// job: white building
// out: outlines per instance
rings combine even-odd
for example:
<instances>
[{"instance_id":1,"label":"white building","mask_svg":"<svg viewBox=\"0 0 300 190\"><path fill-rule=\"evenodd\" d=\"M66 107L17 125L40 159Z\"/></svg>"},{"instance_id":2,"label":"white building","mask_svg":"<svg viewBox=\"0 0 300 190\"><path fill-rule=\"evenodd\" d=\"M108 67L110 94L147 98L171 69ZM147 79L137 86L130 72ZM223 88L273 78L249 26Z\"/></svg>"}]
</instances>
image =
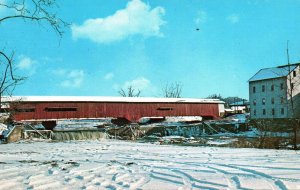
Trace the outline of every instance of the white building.
<instances>
[{"instance_id":1,"label":"white building","mask_svg":"<svg viewBox=\"0 0 300 190\"><path fill-rule=\"evenodd\" d=\"M243 101L234 102L230 104L229 105L231 109L234 112L232 113L237 113L241 114L243 113L247 113L249 108L249 102L245 100L241 100Z\"/></svg>"},{"instance_id":2,"label":"white building","mask_svg":"<svg viewBox=\"0 0 300 190\"><path fill-rule=\"evenodd\" d=\"M293 64L280 66L271 68L262 69L256 73L253 77L249 79L249 97L251 112L250 110L250 115L251 119L269 119L299 117L300 115L300 66L299 68L300 63L296 63L298 64ZM295 109L292 112L292 106ZM293 97L292 99L289 97Z\"/></svg>"}]
</instances>

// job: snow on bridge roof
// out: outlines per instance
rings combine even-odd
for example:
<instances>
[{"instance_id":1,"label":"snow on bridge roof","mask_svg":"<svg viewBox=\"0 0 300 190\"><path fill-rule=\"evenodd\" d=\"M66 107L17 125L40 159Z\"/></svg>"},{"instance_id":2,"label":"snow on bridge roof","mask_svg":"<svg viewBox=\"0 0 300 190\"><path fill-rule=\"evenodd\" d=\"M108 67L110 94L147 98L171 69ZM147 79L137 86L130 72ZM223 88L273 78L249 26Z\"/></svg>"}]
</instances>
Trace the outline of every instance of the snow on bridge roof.
<instances>
[{"instance_id":1,"label":"snow on bridge roof","mask_svg":"<svg viewBox=\"0 0 300 190\"><path fill-rule=\"evenodd\" d=\"M91 96L14 96L12 97L4 97L4 102L7 101L14 101L35 102L128 102L133 102L137 103L141 102L145 102L152 103L150 102L169 103L215 103L222 104L225 102L218 100L220 99L208 99L186 98L167 98L145 97L113 97Z\"/></svg>"}]
</instances>

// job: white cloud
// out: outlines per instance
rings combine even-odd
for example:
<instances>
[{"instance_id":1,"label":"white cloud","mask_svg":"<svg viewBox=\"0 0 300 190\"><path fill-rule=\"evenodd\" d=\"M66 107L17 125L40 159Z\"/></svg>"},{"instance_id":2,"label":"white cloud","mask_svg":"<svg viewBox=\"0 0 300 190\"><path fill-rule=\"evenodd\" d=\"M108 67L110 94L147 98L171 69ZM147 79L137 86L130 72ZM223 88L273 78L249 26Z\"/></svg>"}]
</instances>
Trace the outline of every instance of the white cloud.
<instances>
[{"instance_id":1,"label":"white cloud","mask_svg":"<svg viewBox=\"0 0 300 190\"><path fill-rule=\"evenodd\" d=\"M75 70L67 71L61 70L59 71L58 69L57 75L66 75L66 79L61 82L60 85L64 87L66 87L77 88L81 86L83 82L85 74L83 70Z\"/></svg>"},{"instance_id":2,"label":"white cloud","mask_svg":"<svg viewBox=\"0 0 300 190\"><path fill-rule=\"evenodd\" d=\"M127 90L127 88L131 86L135 91L136 93L138 89L139 90L140 90L143 96L155 96L157 93L157 89L151 82L151 81L144 77L139 77L132 80L126 81L121 85L117 84L115 84L113 85L113 89L117 91L118 91L121 89Z\"/></svg>"},{"instance_id":3,"label":"white cloud","mask_svg":"<svg viewBox=\"0 0 300 190\"><path fill-rule=\"evenodd\" d=\"M240 19L239 17L240 16L236 14L232 14L230 15L225 19L228 21L233 24L238 23Z\"/></svg>"},{"instance_id":4,"label":"white cloud","mask_svg":"<svg viewBox=\"0 0 300 190\"><path fill-rule=\"evenodd\" d=\"M197 24L201 24L206 22L207 18L207 13L204 11L201 10L197 12L197 16L195 20L196 25Z\"/></svg>"},{"instance_id":5,"label":"white cloud","mask_svg":"<svg viewBox=\"0 0 300 190\"><path fill-rule=\"evenodd\" d=\"M107 73L104 77L105 80L111 80L114 76L115 75L111 72L109 73Z\"/></svg>"},{"instance_id":6,"label":"white cloud","mask_svg":"<svg viewBox=\"0 0 300 190\"><path fill-rule=\"evenodd\" d=\"M19 61L17 65L15 66L24 74L22 75L29 76L34 75L36 73L37 67L38 65L36 60L34 60L27 56L22 55L22 56L19 57Z\"/></svg>"},{"instance_id":7,"label":"white cloud","mask_svg":"<svg viewBox=\"0 0 300 190\"><path fill-rule=\"evenodd\" d=\"M112 15L105 18L101 18L89 19L85 21L82 25L77 25L75 24L71 26L72 31L72 35L74 39L83 38L88 39L94 42L99 43L109 43L122 40L130 36L136 35L149 36L162 36L162 33L160 31L160 27L166 22L161 18L164 14L164 8L160 7L156 7L152 9L148 4L146 4L140 0L133 0L128 2L125 9L118 10Z\"/></svg>"},{"instance_id":8,"label":"white cloud","mask_svg":"<svg viewBox=\"0 0 300 190\"><path fill-rule=\"evenodd\" d=\"M20 59L19 63L18 63L17 67L22 70L26 70L35 69L33 68L36 63L37 62L33 60L29 57L25 56L21 56Z\"/></svg>"},{"instance_id":9,"label":"white cloud","mask_svg":"<svg viewBox=\"0 0 300 190\"><path fill-rule=\"evenodd\" d=\"M135 89L137 90L137 89L142 91L143 90L144 90L150 87L151 83L149 80L143 77L138 77L140 78L137 78L131 81L126 81L123 86L124 89L125 87L125 89L129 87L130 86L131 86Z\"/></svg>"}]
</instances>

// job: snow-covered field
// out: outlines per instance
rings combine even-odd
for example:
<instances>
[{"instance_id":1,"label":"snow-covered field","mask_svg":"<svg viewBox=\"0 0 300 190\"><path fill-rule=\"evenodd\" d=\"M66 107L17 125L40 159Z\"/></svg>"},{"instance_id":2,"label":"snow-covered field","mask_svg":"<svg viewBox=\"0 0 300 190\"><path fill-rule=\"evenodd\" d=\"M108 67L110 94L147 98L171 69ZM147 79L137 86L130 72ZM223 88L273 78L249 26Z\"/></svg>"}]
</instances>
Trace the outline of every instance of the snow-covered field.
<instances>
[{"instance_id":1,"label":"snow-covered field","mask_svg":"<svg viewBox=\"0 0 300 190\"><path fill-rule=\"evenodd\" d=\"M7 189L11 190L20 189L137 189L157 189L161 190L174 189L287 189L300 189L300 152L288 150L233 149L229 148L203 147L190 147L166 145L161 145L108 140L101 141L79 141L51 143L47 142L35 142L31 143L25 142L14 144L0 144L0 189Z\"/></svg>"}]
</instances>

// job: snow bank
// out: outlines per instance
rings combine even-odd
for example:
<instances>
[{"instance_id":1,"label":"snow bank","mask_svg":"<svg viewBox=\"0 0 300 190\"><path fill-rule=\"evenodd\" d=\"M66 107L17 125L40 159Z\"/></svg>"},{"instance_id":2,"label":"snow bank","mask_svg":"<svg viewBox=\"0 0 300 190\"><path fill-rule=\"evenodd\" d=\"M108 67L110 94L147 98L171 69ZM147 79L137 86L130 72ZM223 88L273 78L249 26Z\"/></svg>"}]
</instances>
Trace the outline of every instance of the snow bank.
<instances>
[{"instance_id":1,"label":"snow bank","mask_svg":"<svg viewBox=\"0 0 300 190\"><path fill-rule=\"evenodd\" d=\"M247 112L246 114L236 114L225 118L224 120L234 122L240 123L244 123L248 122L248 120L250 116Z\"/></svg>"},{"instance_id":2,"label":"snow bank","mask_svg":"<svg viewBox=\"0 0 300 190\"><path fill-rule=\"evenodd\" d=\"M176 117L166 117L166 122L189 122L200 121L198 122L202 121L202 117L200 116L178 116Z\"/></svg>"}]
</instances>

